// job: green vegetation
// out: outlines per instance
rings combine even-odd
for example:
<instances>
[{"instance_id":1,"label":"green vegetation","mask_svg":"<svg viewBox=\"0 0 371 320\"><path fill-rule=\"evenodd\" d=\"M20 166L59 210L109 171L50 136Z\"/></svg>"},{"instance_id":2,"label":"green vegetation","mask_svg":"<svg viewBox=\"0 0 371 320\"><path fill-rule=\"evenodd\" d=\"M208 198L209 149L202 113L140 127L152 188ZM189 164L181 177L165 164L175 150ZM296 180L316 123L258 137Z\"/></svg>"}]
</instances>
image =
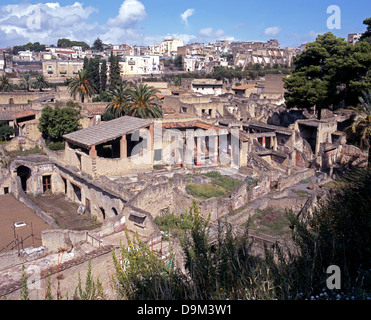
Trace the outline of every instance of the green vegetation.
<instances>
[{"instance_id":1,"label":"green vegetation","mask_svg":"<svg viewBox=\"0 0 371 320\"><path fill-rule=\"evenodd\" d=\"M263 210L256 210L255 214L250 218L248 225L251 230L255 230L261 233L266 234L277 237L283 237L287 238L290 234L290 227L289 229L290 223L289 218L287 214L281 210L269 207Z\"/></svg>"},{"instance_id":2,"label":"green vegetation","mask_svg":"<svg viewBox=\"0 0 371 320\"><path fill-rule=\"evenodd\" d=\"M212 184L213 183L198 184L191 182L186 184L186 191L193 196L199 199L203 200L215 197L219 197L225 195L227 191L223 188L219 186Z\"/></svg>"},{"instance_id":3,"label":"green vegetation","mask_svg":"<svg viewBox=\"0 0 371 320\"><path fill-rule=\"evenodd\" d=\"M175 255L170 242L170 255L164 259L136 236L132 238L126 235L128 246L121 246L121 253L118 257L113 249L112 254L115 272L112 278L118 299L139 300L219 300L224 299L289 300L308 300L371 299L371 293L371 213L371 170L363 169L350 172L336 182L336 188L331 189L326 203L322 203L313 213L304 213L299 217L290 212L284 213L269 209L258 211L251 221L239 235L232 231L232 227L226 223L219 222L216 235L211 238L210 220L202 216L195 202L181 220L171 215L165 220L164 225L180 227L184 230L179 240L184 258L186 276L175 263ZM265 249L265 254L261 256L254 255L252 250L253 242L248 233L248 229L256 225L277 235L290 226L293 247L284 250L277 245ZM99 294L101 286L93 278L89 267L84 289L80 281L74 295L80 299L106 298ZM330 290L325 287L329 276L326 271L330 265L337 265L341 270L341 289ZM21 298L29 299L26 279L23 274ZM52 297L49 291L48 298Z\"/></svg>"},{"instance_id":4,"label":"green vegetation","mask_svg":"<svg viewBox=\"0 0 371 320\"><path fill-rule=\"evenodd\" d=\"M18 52L21 51L26 51L28 50L34 52L38 52L45 51L46 46L39 43L40 42L36 42L34 43L30 42L24 45L14 46L13 49L13 55L18 55Z\"/></svg>"},{"instance_id":5,"label":"green vegetation","mask_svg":"<svg viewBox=\"0 0 371 320\"><path fill-rule=\"evenodd\" d=\"M81 106L76 103L69 101L65 108L57 104L54 109L52 107L48 106L43 109L41 116L39 120L38 128L42 134L47 143L52 142L63 142L63 135L79 130L80 128L79 120L81 119L80 110L81 112ZM58 148L60 145L58 143Z\"/></svg>"},{"instance_id":6,"label":"green vegetation","mask_svg":"<svg viewBox=\"0 0 371 320\"><path fill-rule=\"evenodd\" d=\"M310 195L308 191L305 190L295 189L291 191L293 192L299 196L301 197L305 197L304 198L309 196Z\"/></svg>"},{"instance_id":7,"label":"green vegetation","mask_svg":"<svg viewBox=\"0 0 371 320\"><path fill-rule=\"evenodd\" d=\"M198 198L202 200L208 199L214 197L218 197L226 195L229 195L231 191L237 187L241 182L241 181L230 177L221 175L219 172L209 172L204 174L196 175L188 175L187 177L189 182L187 183L186 188L187 192L193 196ZM213 179L210 183L198 184L189 181L191 178L197 176L205 176Z\"/></svg>"},{"instance_id":8,"label":"green vegetation","mask_svg":"<svg viewBox=\"0 0 371 320\"><path fill-rule=\"evenodd\" d=\"M156 95L160 91L146 84L130 85L126 83L122 83L113 89L115 90L110 90L110 102L107 106L106 110L105 119L117 118L125 115L140 118L158 118L162 116L162 111L159 100Z\"/></svg>"},{"instance_id":9,"label":"green vegetation","mask_svg":"<svg viewBox=\"0 0 371 320\"><path fill-rule=\"evenodd\" d=\"M14 90L14 86L13 85L10 81L8 77L5 75L4 75L0 77L0 92L10 92Z\"/></svg>"},{"instance_id":10,"label":"green vegetation","mask_svg":"<svg viewBox=\"0 0 371 320\"><path fill-rule=\"evenodd\" d=\"M357 117L355 122L349 127L345 129L348 139L355 137L355 141L359 143L361 149L363 150L368 149L368 165L371 169L371 89L367 92L363 92L363 96L359 97L360 104L358 106L355 110L357 113Z\"/></svg>"},{"instance_id":11,"label":"green vegetation","mask_svg":"<svg viewBox=\"0 0 371 320\"><path fill-rule=\"evenodd\" d=\"M318 113L318 119L321 119L321 110L327 108L336 108L344 103L347 106L356 106L358 102L358 98L362 92L371 88L371 80L367 75L371 69L371 44L366 41L360 41L355 44L349 44L344 38L337 38L331 31L317 37L316 41L309 44L304 52L295 57L293 74L288 78L284 80L284 86L287 91L285 94L287 108L291 108L296 107L309 109L315 106Z\"/></svg>"},{"instance_id":12,"label":"green vegetation","mask_svg":"<svg viewBox=\"0 0 371 320\"><path fill-rule=\"evenodd\" d=\"M302 184L306 184L311 183L311 178L306 178L308 179L303 179L299 182Z\"/></svg>"},{"instance_id":13,"label":"green vegetation","mask_svg":"<svg viewBox=\"0 0 371 320\"><path fill-rule=\"evenodd\" d=\"M38 146L35 146L34 148L27 150L23 150L22 147L19 147L19 149L15 151L8 152L8 153L11 158L18 157L22 157L30 155L40 154L44 154L43 153L42 149Z\"/></svg>"},{"instance_id":14,"label":"green vegetation","mask_svg":"<svg viewBox=\"0 0 371 320\"><path fill-rule=\"evenodd\" d=\"M83 70L79 71L78 76L74 78L69 82L68 87L71 96L75 99L78 94L82 103L84 103L85 98L90 98L95 92L93 87L88 77L88 74L87 70L83 69Z\"/></svg>"},{"instance_id":15,"label":"green vegetation","mask_svg":"<svg viewBox=\"0 0 371 320\"><path fill-rule=\"evenodd\" d=\"M9 137L14 134L14 129L7 124L7 121L0 121L0 142L7 141L11 138Z\"/></svg>"},{"instance_id":16,"label":"green vegetation","mask_svg":"<svg viewBox=\"0 0 371 320\"><path fill-rule=\"evenodd\" d=\"M83 48L84 49L90 49L90 46L86 43L83 41L76 41L65 38L62 38L58 40L57 45L58 48L70 48L74 46L79 46Z\"/></svg>"}]
</instances>

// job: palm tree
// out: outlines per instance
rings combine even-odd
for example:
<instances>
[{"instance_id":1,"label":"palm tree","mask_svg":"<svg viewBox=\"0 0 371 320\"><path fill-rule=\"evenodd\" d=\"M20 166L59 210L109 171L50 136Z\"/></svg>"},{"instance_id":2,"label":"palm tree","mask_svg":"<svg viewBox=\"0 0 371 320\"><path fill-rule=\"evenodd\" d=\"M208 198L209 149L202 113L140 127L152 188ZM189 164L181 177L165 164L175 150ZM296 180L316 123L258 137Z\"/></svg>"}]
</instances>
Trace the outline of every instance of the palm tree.
<instances>
[{"instance_id":1,"label":"palm tree","mask_svg":"<svg viewBox=\"0 0 371 320\"><path fill-rule=\"evenodd\" d=\"M110 90L111 102L107 105L106 112L107 112L111 114L114 118L117 118L123 116L127 113L128 109L128 99L129 89L127 85L126 84L122 84L117 86L116 86L115 90L111 91Z\"/></svg>"},{"instance_id":2,"label":"palm tree","mask_svg":"<svg viewBox=\"0 0 371 320\"><path fill-rule=\"evenodd\" d=\"M27 73L22 74L21 78L21 82L20 83L21 87L22 87L28 91L30 91L31 83L32 85L33 75L31 73L27 72Z\"/></svg>"},{"instance_id":3,"label":"palm tree","mask_svg":"<svg viewBox=\"0 0 371 320\"><path fill-rule=\"evenodd\" d=\"M368 167L371 168L371 89L367 92L363 92L363 97L359 97L360 104L358 106L355 110L359 113L354 123L349 127L345 129L348 137L354 134L358 135L360 142L360 146L362 150L368 147Z\"/></svg>"},{"instance_id":4,"label":"palm tree","mask_svg":"<svg viewBox=\"0 0 371 320\"><path fill-rule=\"evenodd\" d=\"M14 90L13 87L14 86L10 83L9 78L5 75L4 75L0 77L0 91L3 92L9 92Z\"/></svg>"},{"instance_id":5,"label":"palm tree","mask_svg":"<svg viewBox=\"0 0 371 320\"><path fill-rule=\"evenodd\" d=\"M75 100L78 93L82 102L80 103L84 103L85 97L90 97L94 94L94 90L92 86L90 84L89 80L87 76L87 72L86 70L83 70L79 71L78 76L72 79L69 84L68 87L70 94Z\"/></svg>"},{"instance_id":6,"label":"palm tree","mask_svg":"<svg viewBox=\"0 0 371 320\"><path fill-rule=\"evenodd\" d=\"M37 74L39 75L36 75L35 79L32 84L32 87L36 89L39 89L40 92L42 92L44 88L49 88L50 86L50 84L45 78L42 74Z\"/></svg>"},{"instance_id":7,"label":"palm tree","mask_svg":"<svg viewBox=\"0 0 371 320\"><path fill-rule=\"evenodd\" d=\"M158 118L162 116L162 109L159 103L159 100L156 95L161 91L156 89L145 84L140 84L138 85L134 85L133 88L129 89L128 96L129 94L129 106L128 110L127 115L142 118Z\"/></svg>"}]
</instances>

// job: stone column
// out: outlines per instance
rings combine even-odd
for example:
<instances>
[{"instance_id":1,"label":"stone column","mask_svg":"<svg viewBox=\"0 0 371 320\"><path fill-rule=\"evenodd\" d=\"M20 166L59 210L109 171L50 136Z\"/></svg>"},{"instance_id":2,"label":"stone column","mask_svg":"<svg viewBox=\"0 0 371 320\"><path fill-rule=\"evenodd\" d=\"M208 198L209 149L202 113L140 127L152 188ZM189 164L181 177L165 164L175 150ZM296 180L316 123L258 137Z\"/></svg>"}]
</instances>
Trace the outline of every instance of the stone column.
<instances>
[{"instance_id":1,"label":"stone column","mask_svg":"<svg viewBox=\"0 0 371 320\"><path fill-rule=\"evenodd\" d=\"M126 159L127 157L127 142L126 135L124 135L121 137L120 144L120 158L122 159Z\"/></svg>"},{"instance_id":2,"label":"stone column","mask_svg":"<svg viewBox=\"0 0 371 320\"><path fill-rule=\"evenodd\" d=\"M91 147L89 152L89 156L92 158L96 158L97 156L96 146L95 145Z\"/></svg>"},{"instance_id":3,"label":"stone column","mask_svg":"<svg viewBox=\"0 0 371 320\"><path fill-rule=\"evenodd\" d=\"M196 148L197 146L196 162L196 166L201 166L201 137L197 137L197 144Z\"/></svg>"},{"instance_id":4,"label":"stone column","mask_svg":"<svg viewBox=\"0 0 371 320\"><path fill-rule=\"evenodd\" d=\"M214 164L217 165L218 165L219 159L219 143L218 139L219 141L217 134L214 138Z\"/></svg>"}]
</instances>

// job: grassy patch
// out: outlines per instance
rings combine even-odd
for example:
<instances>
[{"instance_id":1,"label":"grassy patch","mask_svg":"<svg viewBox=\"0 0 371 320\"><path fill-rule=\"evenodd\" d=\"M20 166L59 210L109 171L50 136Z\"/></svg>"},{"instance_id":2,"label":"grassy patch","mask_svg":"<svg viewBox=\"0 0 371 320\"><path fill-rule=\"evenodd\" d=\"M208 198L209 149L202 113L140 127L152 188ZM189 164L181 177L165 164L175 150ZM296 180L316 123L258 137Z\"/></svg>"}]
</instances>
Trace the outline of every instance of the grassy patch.
<instances>
[{"instance_id":1,"label":"grassy patch","mask_svg":"<svg viewBox=\"0 0 371 320\"><path fill-rule=\"evenodd\" d=\"M298 196L303 197L309 197L310 195L310 193L308 191L304 190L298 190L294 189L296 190L292 190L292 192L296 193Z\"/></svg>"},{"instance_id":2,"label":"grassy patch","mask_svg":"<svg viewBox=\"0 0 371 320\"><path fill-rule=\"evenodd\" d=\"M192 182L189 182L186 186L186 191L192 195L193 196L202 200L209 199L209 198L218 197L222 196L226 194L226 190L223 188L217 185L211 184L213 183L200 184L196 184Z\"/></svg>"},{"instance_id":3,"label":"grassy patch","mask_svg":"<svg viewBox=\"0 0 371 320\"><path fill-rule=\"evenodd\" d=\"M39 146L35 146L35 147L29 150L24 150L23 152L22 148L19 148L19 149L15 151L9 152L10 157L15 158L13 157L18 157L31 155L38 154L44 154L42 150Z\"/></svg>"},{"instance_id":4,"label":"grassy patch","mask_svg":"<svg viewBox=\"0 0 371 320\"><path fill-rule=\"evenodd\" d=\"M186 212L187 213L182 213L181 215L177 215L173 213L170 213L162 216L158 216L155 218L155 222L161 231L166 232L170 231L173 236L179 238L181 237L183 233L187 230L190 230L192 226L192 216Z\"/></svg>"},{"instance_id":5,"label":"grassy patch","mask_svg":"<svg viewBox=\"0 0 371 320\"><path fill-rule=\"evenodd\" d=\"M216 197L227 195L241 183L241 181L228 176L224 176L218 172L207 172L209 173L200 174L186 175L187 183L186 189L188 193L197 198L203 200L211 198ZM205 176L211 179L211 183L199 184L192 182L193 177L197 176Z\"/></svg>"},{"instance_id":6,"label":"grassy patch","mask_svg":"<svg viewBox=\"0 0 371 320\"><path fill-rule=\"evenodd\" d=\"M273 236L283 236L290 235L289 220L285 212L269 207L263 210L256 210L255 214L251 217L250 224L251 229L255 230L259 232Z\"/></svg>"},{"instance_id":7,"label":"grassy patch","mask_svg":"<svg viewBox=\"0 0 371 320\"><path fill-rule=\"evenodd\" d=\"M306 184L311 183L311 178L306 178L308 179L304 179L299 182L302 184Z\"/></svg>"}]
</instances>

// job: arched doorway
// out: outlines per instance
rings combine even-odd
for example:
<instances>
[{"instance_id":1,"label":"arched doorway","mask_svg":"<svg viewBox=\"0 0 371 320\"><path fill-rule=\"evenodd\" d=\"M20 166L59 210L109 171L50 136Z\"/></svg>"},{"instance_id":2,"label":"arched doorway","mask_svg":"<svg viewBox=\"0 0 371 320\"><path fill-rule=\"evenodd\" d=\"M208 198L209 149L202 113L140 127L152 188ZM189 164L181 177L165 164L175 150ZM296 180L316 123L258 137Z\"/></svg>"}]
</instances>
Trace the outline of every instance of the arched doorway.
<instances>
[{"instance_id":1,"label":"arched doorway","mask_svg":"<svg viewBox=\"0 0 371 320\"><path fill-rule=\"evenodd\" d=\"M31 176L31 169L25 166L19 166L17 169L17 176L19 176L21 180L21 185L24 192L27 192L27 184L28 180Z\"/></svg>"}]
</instances>

